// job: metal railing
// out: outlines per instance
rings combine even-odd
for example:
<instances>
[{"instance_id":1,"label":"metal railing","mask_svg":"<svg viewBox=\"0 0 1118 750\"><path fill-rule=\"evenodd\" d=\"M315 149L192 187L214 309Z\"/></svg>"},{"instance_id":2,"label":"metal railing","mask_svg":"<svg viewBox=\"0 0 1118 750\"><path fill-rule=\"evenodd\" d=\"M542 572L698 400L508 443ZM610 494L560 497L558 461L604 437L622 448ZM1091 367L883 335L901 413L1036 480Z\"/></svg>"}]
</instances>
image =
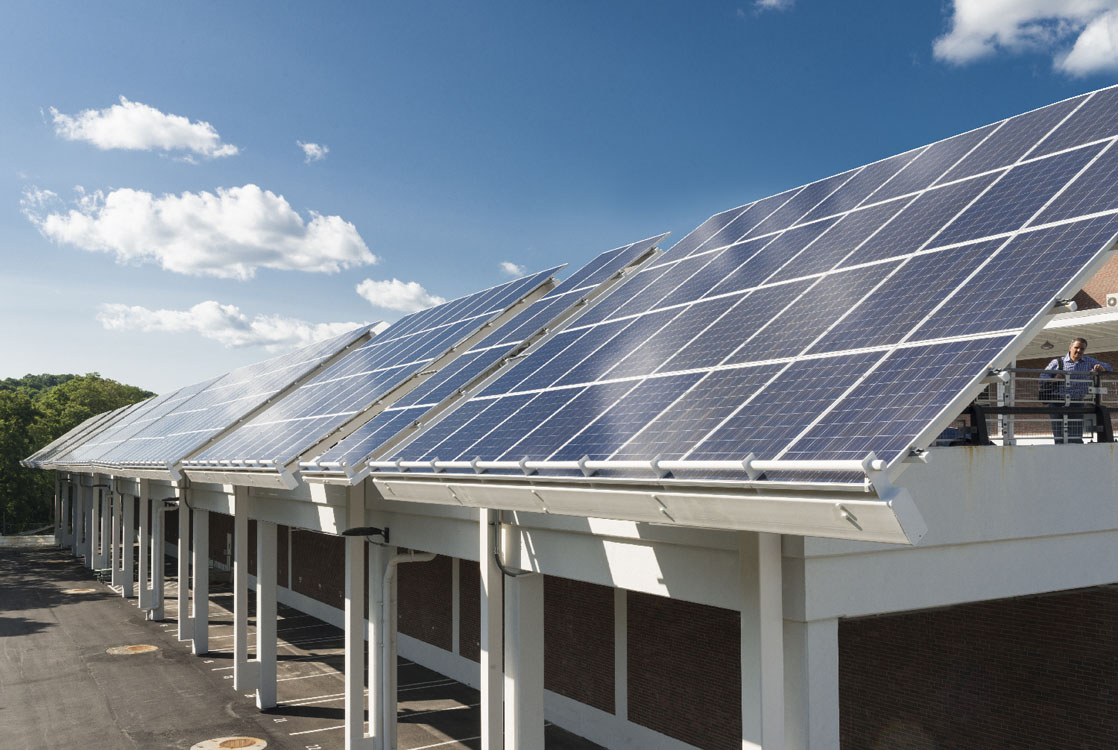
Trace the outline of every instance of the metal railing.
<instances>
[{"instance_id":1,"label":"metal railing","mask_svg":"<svg viewBox=\"0 0 1118 750\"><path fill-rule=\"evenodd\" d=\"M1114 442L1112 411L1118 409L1118 374L1010 368L1000 372L957 420L937 438L935 445L976 444L980 445L999 444L1003 445L1056 443Z\"/></svg>"}]
</instances>

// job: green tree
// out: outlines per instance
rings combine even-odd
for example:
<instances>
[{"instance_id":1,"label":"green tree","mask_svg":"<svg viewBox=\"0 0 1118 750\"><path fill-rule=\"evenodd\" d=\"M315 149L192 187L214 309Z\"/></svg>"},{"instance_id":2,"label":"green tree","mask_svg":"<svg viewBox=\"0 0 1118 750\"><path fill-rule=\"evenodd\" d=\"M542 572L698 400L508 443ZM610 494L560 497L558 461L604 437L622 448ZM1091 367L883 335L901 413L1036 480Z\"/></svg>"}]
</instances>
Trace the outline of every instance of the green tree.
<instances>
[{"instance_id":1,"label":"green tree","mask_svg":"<svg viewBox=\"0 0 1118 750\"><path fill-rule=\"evenodd\" d=\"M52 473L21 467L19 462L92 416L122 407L153 396L150 392L90 373L84 376L43 374L26 376L18 380L10 378L0 382L0 533L9 533L49 523L53 482Z\"/></svg>"}]
</instances>

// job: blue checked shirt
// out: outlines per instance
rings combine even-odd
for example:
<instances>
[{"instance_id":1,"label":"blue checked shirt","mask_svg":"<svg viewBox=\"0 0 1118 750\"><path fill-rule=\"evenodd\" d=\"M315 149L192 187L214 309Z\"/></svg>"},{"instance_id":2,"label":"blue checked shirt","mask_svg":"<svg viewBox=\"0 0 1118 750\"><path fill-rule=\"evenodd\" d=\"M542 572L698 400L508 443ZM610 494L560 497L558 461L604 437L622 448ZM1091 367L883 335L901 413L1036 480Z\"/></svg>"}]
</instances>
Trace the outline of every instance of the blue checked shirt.
<instances>
[{"instance_id":1,"label":"blue checked shirt","mask_svg":"<svg viewBox=\"0 0 1118 750\"><path fill-rule=\"evenodd\" d=\"M1073 401L1085 401L1091 381L1089 373L1095 365L1100 365L1107 371L1112 371L1111 366L1087 355L1083 355L1078 362L1073 361L1068 353L1061 358L1064 372L1077 373L1070 376L1067 383L1059 369L1058 360L1054 359L1047 365L1046 370L1053 371L1053 375L1046 375L1041 377L1057 377L1063 381L1058 387L1058 395L1061 400L1068 396Z\"/></svg>"}]
</instances>

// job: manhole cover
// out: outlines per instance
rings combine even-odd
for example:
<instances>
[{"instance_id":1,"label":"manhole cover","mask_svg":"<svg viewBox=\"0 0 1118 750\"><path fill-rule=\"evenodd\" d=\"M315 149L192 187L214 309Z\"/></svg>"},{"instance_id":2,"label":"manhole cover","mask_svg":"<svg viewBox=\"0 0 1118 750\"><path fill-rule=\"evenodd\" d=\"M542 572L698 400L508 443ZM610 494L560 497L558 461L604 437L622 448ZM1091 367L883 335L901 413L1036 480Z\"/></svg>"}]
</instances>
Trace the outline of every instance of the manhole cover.
<instances>
[{"instance_id":1,"label":"manhole cover","mask_svg":"<svg viewBox=\"0 0 1118 750\"><path fill-rule=\"evenodd\" d=\"M118 646L107 649L106 653L113 655L127 655L155 652L159 648L153 645L140 644L136 645Z\"/></svg>"},{"instance_id":2,"label":"manhole cover","mask_svg":"<svg viewBox=\"0 0 1118 750\"><path fill-rule=\"evenodd\" d=\"M83 594L94 593L98 590L94 588L72 588L62 590L62 593L67 594Z\"/></svg>"},{"instance_id":3,"label":"manhole cover","mask_svg":"<svg viewBox=\"0 0 1118 750\"><path fill-rule=\"evenodd\" d=\"M191 750L225 750L237 748L252 750L262 750L267 747L267 742L262 739L250 737L223 737L203 741L192 746Z\"/></svg>"}]
</instances>

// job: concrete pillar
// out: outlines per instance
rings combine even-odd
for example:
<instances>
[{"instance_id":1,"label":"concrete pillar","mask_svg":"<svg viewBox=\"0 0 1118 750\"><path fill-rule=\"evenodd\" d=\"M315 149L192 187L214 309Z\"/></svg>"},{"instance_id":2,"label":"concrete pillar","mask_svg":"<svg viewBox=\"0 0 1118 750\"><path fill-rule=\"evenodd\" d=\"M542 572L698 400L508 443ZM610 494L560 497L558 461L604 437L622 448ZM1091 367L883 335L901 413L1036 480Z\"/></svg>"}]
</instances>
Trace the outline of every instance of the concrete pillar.
<instances>
[{"instance_id":1,"label":"concrete pillar","mask_svg":"<svg viewBox=\"0 0 1118 750\"><path fill-rule=\"evenodd\" d=\"M114 587L120 585L122 580L121 565L121 528L122 506L121 495L114 489L110 491L111 545L110 565L111 569L111 583Z\"/></svg>"},{"instance_id":2,"label":"concrete pillar","mask_svg":"<svg viewBox=\"0 0 1118 750\"><path fill-rule=\"evenodd\" d=\"M70 483L71 487L71 552L74 557L82 557L82 529L84 517L84 509L82 501L82 492L80 484L80 475L71 475Z\"/></svg>"},{"instance_id":3,"label":"concrete pillar","mask_svg":"<svg viewBox=\"0 0 1118 750\"><path fill-rule=\"evenodd\" d=\"M133 597L133 583L135 575L135 562L134 558L136 537L134 526L135 522L135 501L133 496L124 494L122 498L123 510L123 557L122 596L128 598Z\"/></svg>"},{"instance_id":4,"label":"concrete pillar","mask_svg":"<svg viewBox=\"0 0 1118 750\"><path fill-rule=\"evenodd\" d=\"M151 539L151 509L148 480L140 479L140 483L138 499L140 515L139 524L139 546L138 605L140 609L146 610L150 608L151 593L150 587Z\"/></svg>"},{"instance_id":5,"label":"concrete pillar","mask_svg":"<svg viewBox=\"0 0 1118 750\"><path fill-rule=\"evenodd\" d=\"M248 611L249 607L248 574L248 535L250 504L247 487L237 486L234 490L233 580L234 586L234 688L239 691L246 690L257 684L257 662L250 663L248 656Z\"/></svg>"},{"instance_id":6,"label":"concrete pillar","mask_svg":"<svg viewBox=\"0 0 1118 750\"><path fill-rule=\"evenodd\" d=\"M740 578L740 643L742 747L762 747L766 750L781 750L785 747L783 619L781 538L778 534L743 532L739 535Z\"/></svg>"},{"instance_id":7,"label":"concrete pillar","mask_svg":"<svg viewBox=\"0 0 1118 750\"><path fill-rule=\"evenodd\" d=\"M277 525L272 522L257 520L257 617L256 660L258 679L256 701L258 709L275 708L277 701L276 651L277 645Z\"/></svg>"},{"instance_id":8,"label":"concrete pillar","mask_svg":"<svg viewBox=\"0 0 1118 750\"><path fill-rule=\"evenodd\" d=\"M61 546L62 542L62 525L63 517L61 503L62 505L60 476L58 472L54 472L54 493L52 503L52 517L54 528L54 542L56 546Z\"/></svg>"},{"instance_id":9,"label":"concrete pillar","mask_svg":"<svg viewBox=\"0 0 1118 750\"><path fill-rule=\"evenodd\" d=\"M208 639L209 611L208 607L209 585L209 510L195 508L193 512L193 551L192 560L193 564L192 609L193 630L192 637L192 653L196 655L208 654Z\"/></svg>"},{"instance_id":10,"label":"concrete pillar","mask_svg":"<svg viewBox=\"0 0 1118 750\"><path fill-rule=\"evenodd\" d=\"M100 512L100 530L99 539L100 543L98 559L98 568L102 570L109 569L111 565L111 543L112 533L111 526L112 522L111 503L112 494L110 488L97 488L98 504ZM97 484L108 484L108 478L102 475L97 475Z\"/></svg>"},{"instance_id":11,"label":"concrete pillar","mask_svg":"<svg viewBox=\"0 0 1118 750\"><path fill-rule=\"evenodd\" d=\"M191 510L189 504L191 490L187 487L182 491L178 511L178 525L179 531L177 565L178 588L177 595L178 618L177 629L177 637L179 641L191 640L193 636L193 620L190 616L190 599L191 583L190 576L191 554Z\"/></svg>"},{"instance_id":12,"label":"concrete pillar","mask_svg":"<svg viewBox=\"0 0 1118 750\"><path fill-rule=\"evenodd\" d=\"M379 545L369 545L368 586L369 607L368 628L368 693L369 735L374 738L373 747L379 750L393 746L386 744L390 731L385 719L396 714L396 692L388 687L395 684L395 672L391 677L387 674L390 667L386 658L386 639L390 639L390 634L386 632L384 612L386 606L390 606L384 585L385 576L395 549Z\"/></svg>"},{"instance_id":13,"label":"concrete pillar","mask_svg":"<svg viewBox=\"0 0 1118 750\"><path fill-rule=\"evenodd\" d=\"M505 631L504 736L505 750L544 747L543 602L543 575L534 573L505 579Z\"/></svg>"},{"instance_id":14,"label":"concrete pillar","mask_svg":"<svg viewBox=\"0 0 1118 750\"><path fill-rule=\"evenodd\" d=\"M164 580L165 556L164 505L161 497L153 501L149 501L151 508L151 577L152 583L149 603L150 607L150 619L159 622L164 620L164 603L165 599Z\"/></svg>"},{"instance_id":15,"label":"concrete pillar","mask_svg":"<svg viewBox=\"0 0 1118 750\"><path fill-rule=\"evenodd\" d=\"M101 490L94 486L89 489L89 521L87 537L87 566L92 570L97 570L104 567L101 551L101 532L102 528L101 521ZM98 483L99 476L95 474L92 479L94 485Z\"/></svg>"},{"instance_id":16,"label":"concrete pillar","mask_svg":"<svg viewBox=\"0 0 1118 750\"><path fill-rule=\"evenodd\" d=\"M345 582L344 632L345 644L344 677L344 729L346 750L356 750L370 746L365 733L365 636L367 628L364 616L364 609L366 590L364 553L366 544L364 537L344 537ZM363 485L349 488L346 516L346 527L351 528L364 525L364 500Z\"/></svg>"},{"instance_id":17,"label":"concrete pillar","mask_svg":"<svg viewBox=\"0 0 1118 750\"><path fill-rule=\"evenodd\" d=\"M82 492L84 516L83 521L83 552L84 562L87 567L93 568L95 563L94 556L95 532L96 526L94 513L95 505L94 491L92 487L83 486Z\"/></svg>"},{"instance_id":18,"label":"concrete pillar","mask_svg":"<svg viewBox=\"0 0 1118 750\"><path fill-rule=\"evenodd\" d=\"M785 706L786 746L791 750L826 750L839 747L840 736L839 721L838 634L838 620L833 618L808 622L784 621L784 645L786 684L785 693Z\"/></svg>"},{"instance_id":19,"label":"concrete pillar","mask_svg":"<svg viewBox=\"0 0 1118 750\"><path fill-rule=\"evenodd\" d=\"M495 547L494 536L498 514L495 510L479 509L479 555L481 607L480 612L480 666L481 720L481 750L499 750L503 743L503 684L504 660L502 640L503 636L503 603L502 574L494 558Z\"/></svg>"}]
</instances>

